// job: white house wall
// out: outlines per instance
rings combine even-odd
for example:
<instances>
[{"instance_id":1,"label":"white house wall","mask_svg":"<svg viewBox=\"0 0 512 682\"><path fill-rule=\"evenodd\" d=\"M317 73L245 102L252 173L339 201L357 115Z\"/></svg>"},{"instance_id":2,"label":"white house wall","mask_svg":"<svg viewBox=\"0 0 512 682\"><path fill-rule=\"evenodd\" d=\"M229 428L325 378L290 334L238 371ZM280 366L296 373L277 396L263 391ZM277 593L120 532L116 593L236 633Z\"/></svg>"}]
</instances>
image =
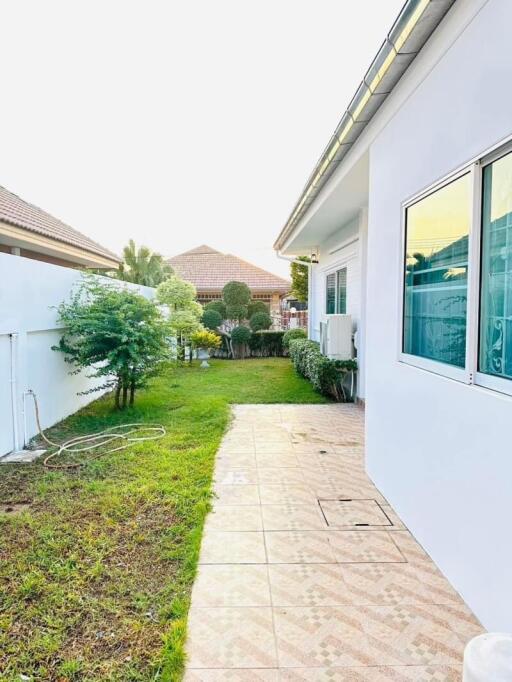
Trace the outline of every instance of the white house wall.
<instances>
[{"instance_id":1,"label":"white house wall","mask_svg":"<svg viewBox=\"0 0 512 682\"><path fill-rule=\"evenodd\" d=\"M444 55L435 36L418 58L418 73L424 73L430 62L430 74L416 88L373 143L370 152L370 180L368 246L366 380L368 472L487 628L512 631L512 546L511 535L512 507L512 397L443 377L398 361L400 320L399 315L400 280L402 269L401 236L401 202L512 134L512 53L511 48L512 2L508 0L488 0L459 37L454 32ZM459 1L441 28L446 38L446 26L461 30L468 7L478 3ZM407 77L410 84L415 65Z\"/></svg>"},{"instance_id":2,"label":"white house wall","mask_svg":"<svg viewBox=\"0 0 512 682\"><path fill-rule=\"evenodd\" d=\"M0 253L0 269L2 280L0 287L0 456L12 451L14 444L11 381L11 333L16 335L14 342L15 380L14 388L20 446L23 446L25 423L28 439L37 433L33 405L28 399L25 421L23 417L23 394L29 389L34 390L38 397L43 428L53 425L100 395L96 393L81 395L76 394L98 385L98 380L88 379L85 372L75 375L70 375L71 366L64 362L63 354L51 350L51 346L57 344L61 334L57 321L57 312L55 307L68 298L74 284L80 280L82 274L75 270L25 258ZM154 289L124 284L150 298L154 297Z\"/></svg>"}]
</instances>

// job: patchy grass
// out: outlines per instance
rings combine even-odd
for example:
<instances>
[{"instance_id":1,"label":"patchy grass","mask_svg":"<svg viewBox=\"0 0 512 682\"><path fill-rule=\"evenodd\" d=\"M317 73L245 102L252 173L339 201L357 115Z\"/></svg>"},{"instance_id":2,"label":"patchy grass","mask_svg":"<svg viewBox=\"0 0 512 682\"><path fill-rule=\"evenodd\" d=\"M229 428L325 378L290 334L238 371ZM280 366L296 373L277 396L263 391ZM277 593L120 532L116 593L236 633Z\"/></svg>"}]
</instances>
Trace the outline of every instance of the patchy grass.
<instances>
[{"instance_id":1,"label":"patchy grass","mask_svg":"<svg viewBox=\"0 0 512 682\"><path fill-rule=\"evenodd\" d=\"M67 681L173 681L181 678L189 594L195 573L203 523L209 504L214 456L229 419L229 403L325 402L325 398L314 392L310 384L295 374L288 360L275 358L240 361L214 361L207 372L195 366L169 370L138 396L136 407L116 414L111 396L100 399L50 430L51 439L61 441L74 435L97 431L119 423L133 421L161 422L168 431L163 440L136 444L133 448L90 461L78 470L46 471L41 463L0 466L0 505L11 505L14 512L0 513L0 680L13 682L21 679Z\"/></svg>"}]
</instances>

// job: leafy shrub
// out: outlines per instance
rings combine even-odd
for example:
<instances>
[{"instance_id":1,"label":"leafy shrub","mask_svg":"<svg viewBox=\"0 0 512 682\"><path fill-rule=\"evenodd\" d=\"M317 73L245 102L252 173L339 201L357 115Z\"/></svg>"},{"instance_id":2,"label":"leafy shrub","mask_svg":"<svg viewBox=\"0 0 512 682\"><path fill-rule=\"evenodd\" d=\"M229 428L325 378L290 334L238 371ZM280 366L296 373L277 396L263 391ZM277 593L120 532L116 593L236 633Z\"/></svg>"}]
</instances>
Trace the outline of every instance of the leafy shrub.
<instances>
[{"instance_id":1,"label":"leafy shrub","mask_svg":"<svg viewBox=\"0 0 512 682\"><path fill-rule=\"evenodd\" d=\"M231 333L231 337L232 343L240 345L249 343L252 334L250 329L245 326L241 325L234 328Z\"/></svg>"},{"instance_id":2,"label":"leafy shrub","mask_svg":"<svg viewBox=\"0 0 512 682\"><path fill-rule=\"evenodd\" d=\"M268 330L272 324L272 320L270 316L267 312L255 312L250 319L249 324L253 332L264 330Z\"/></svg>"},{"instance_id":3,"label":"leafy shrub","mask_svg":"<svg viewBox=\"0 0 512 682\"><path fill-rule=\"evenodd\" d=\"M226 304L221 300L215 300L206 304L204 307L205 310L214 310L218 312L221 316L222 320L227 319L226 308Z\"/></svg>"},{"instance_id":4,"label":"leafy shrub","mask_svg":"<svg viewBox=\"0 0 512 682\"><path fill-rule=\"evenodd\" d=\"M242 305L247 307L251 299L251 293L249 287L244 283L235 281L231 281L224 286L223 291L223 299L226 305Z\"/></svg>"},{"instance_id":5,"label":"leafy shrub","mask_svg":"<svg viewBox=\"0 0 512 682\"><path fill-rule=\"evenodd\" d=\"M206 330L202 330L194 333L191 337L191 342L195 348L210 349L216 349L220 348L222 341L221 337L217 334L211 331Z\"/></svg>"},{"instance_id":6,"label":"leafy shrub","mask_svg":"<svg viewBox=\"0 0 512 682\"><path fill-rule=\"evenodd\" d=\"M330 396L339 401L346 400L345 392L342 383L345 374L357 368L356 360L342 361L333 361L322 354L318 342L304 339L295 339L290 341L289 346L290 357L298 373L311 381L316 390Z\"/></svg>"},{"instance_id":7,"label":"leafy shrub","mask_svg":"<svg viewBox=\"0 0 512 682\"><path fill-rule=\"evenodd\" d=\"M226 319L231 320L235 320L239 322L243 320L247 319L247 306L239 304L228 304L226 307Z\"/></svg>"},{"instance_id":8,"label":"leafy shrub","mask_svg":"<svg viewBox=\"0 0 512 682\"><path fill-rule=\"evenodd\" d=\"M248 308L248 316L249 320L255 313L261 312L269 314L269 305L261 300L254 300L249 303Z\"/></svg>"},{"instance_id":9,"label":"leafy shrub","mask_svg":"<svg viewBox=\"0 0 512 682\"><path fill-rule=\"evenodd\" d=\"M279 357L283 355L283 339L285 331L262 330L253 333L250 339L249 344L252 354L258 357Z\"/></svg>"},{"instance_id":10,"label":"leafy shrub","mask_svg":"<svg viewBox=\"0 0 512 682\"><path fill-rule=\"evenodd\" d=\"M305 330L301 328L295 328L289 330L284 333L283 342L283 348L288 349L291 341L297 339L307 339L307 334Z\"/></svg>"},{"instance_id":11,"label":"leafy shrub","mask_svg":"<svg viewBox=\"0 0 512 682\"><path fill-rule=\"evenodd\" d=\"M206 309L203 314L201 321L204 326L208 329L213 330L217 329L222 323L223 319L221 315L217 310L213 309Z\"/></svg>"}]
</instances>

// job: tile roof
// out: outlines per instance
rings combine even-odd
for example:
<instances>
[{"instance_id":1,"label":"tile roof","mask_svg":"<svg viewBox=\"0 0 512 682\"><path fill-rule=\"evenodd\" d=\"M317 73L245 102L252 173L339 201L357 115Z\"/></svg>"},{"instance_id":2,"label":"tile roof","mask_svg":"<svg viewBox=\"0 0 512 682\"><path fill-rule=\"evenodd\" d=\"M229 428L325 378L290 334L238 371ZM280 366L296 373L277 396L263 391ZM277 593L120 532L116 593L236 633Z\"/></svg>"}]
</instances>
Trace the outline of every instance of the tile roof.
<instances>
[{"instance_id":1,"label":"tile roof","mask_svg":"<svg viewBox=\"0 0 512 682\"><path fill-rule=\"evenodd\" d=\"M112 252L58 219L52 216L40 208L25 201L0 185L0 222L4 222L51 239L68 244L76 248L119 262L120 258Z\"/></svg>"},{"instance_id":2,"label":"tile roof","mask_svg":"<svg viewBox=\"0 0 512 682\"><path fill-rule=\"evenodd\" d=\"M289 281L230 254L224 254L206 245L202 245L191 250L168 259L168 262L182 278L193 283L199 291L219 291L230 281L240 281L246 283L252 291L272 291L287 293L291 286Z\"/></svg>"}]
</instances>

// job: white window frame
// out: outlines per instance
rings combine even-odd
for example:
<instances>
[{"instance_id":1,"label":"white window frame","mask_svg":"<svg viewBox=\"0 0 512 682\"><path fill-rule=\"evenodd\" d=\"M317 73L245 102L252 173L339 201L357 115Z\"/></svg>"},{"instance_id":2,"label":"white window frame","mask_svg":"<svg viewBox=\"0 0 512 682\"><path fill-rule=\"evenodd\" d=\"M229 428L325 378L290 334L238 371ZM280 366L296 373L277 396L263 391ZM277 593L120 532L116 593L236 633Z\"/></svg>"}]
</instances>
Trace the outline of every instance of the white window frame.
<instances>
[{"instance_id":1,"label":"white window frame","mask_svg":"<svg viewBox=\"0 0 512 682\"><path fill-rule=\"evenodd\" d=\"M327 313L327 277L332 274L336 274L335 293L335 312L337 308L337 299L338 295L337 282L337 272L345 268L347 272L346 277L346 312L348 315L349 303L349 299L348 295L349 287L349 266L351 261L356 257L355 253L351 253L351 254L331 264L323 270L324 279L323 296L323 314L328 317L335 314L340 314L338 313Z\"/></svg>"},{"instance_id":2,"label":"white window frame","mask_svg":"<svg viewBox=\"0 0 512 682\"><path fill-rule=\"evenodd\" d=\"M494 146L479 156L410 197L401 204L401 226L399 282L398 333L398 349L397 358L399 362L467 384L472 384L512 396L512 379L507 379L483 373L478 371L480 333L481 259L481 239L483 227L482 214L482 169L508 153L512 152L512 137L507 140ZM405 353L403 348L405 278L406 226L407 208L469 173L472 177L472 189L470 222L468 240L468 271L466 337L466 357L465 368L461 368L433 360Z\"/></svg>"}]
</instances>

